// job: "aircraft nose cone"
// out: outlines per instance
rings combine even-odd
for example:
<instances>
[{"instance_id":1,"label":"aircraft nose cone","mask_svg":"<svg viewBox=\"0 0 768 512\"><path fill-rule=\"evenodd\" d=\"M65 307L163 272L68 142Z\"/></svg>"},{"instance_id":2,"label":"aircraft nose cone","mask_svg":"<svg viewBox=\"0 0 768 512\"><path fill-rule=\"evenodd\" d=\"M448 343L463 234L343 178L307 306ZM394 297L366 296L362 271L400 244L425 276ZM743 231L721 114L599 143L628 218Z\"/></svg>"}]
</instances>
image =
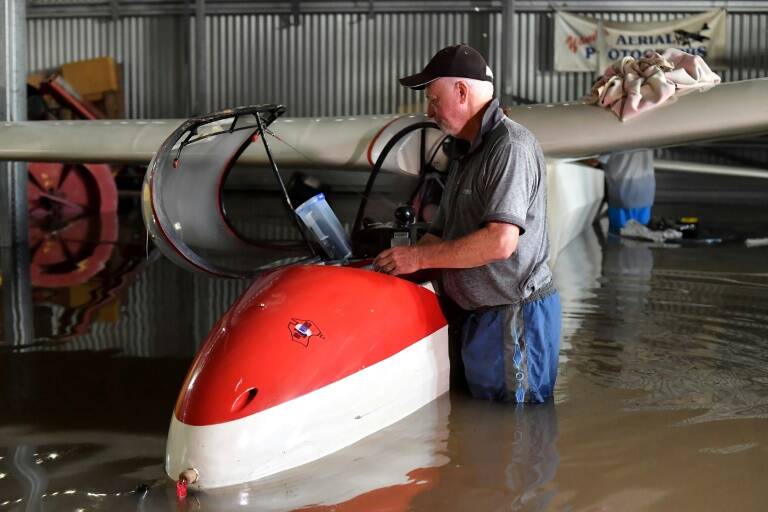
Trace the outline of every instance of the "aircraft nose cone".
<instances>
[{"instance_id":1,"label":"aircraft nose cone","mask_svg":"<svg viewBox=\"0 0 768 512\"><path fill-rule=\"evenodd\" d=\"M227 422L255 414L331 384L387 358L445 326L445 319L433 292L412 283L392 276L347 267L297 266L283 268L260 277L231 308L209 334L188 375L177 403L176 418L187 425L208 425Z\"/></svg>"}]
</instances>

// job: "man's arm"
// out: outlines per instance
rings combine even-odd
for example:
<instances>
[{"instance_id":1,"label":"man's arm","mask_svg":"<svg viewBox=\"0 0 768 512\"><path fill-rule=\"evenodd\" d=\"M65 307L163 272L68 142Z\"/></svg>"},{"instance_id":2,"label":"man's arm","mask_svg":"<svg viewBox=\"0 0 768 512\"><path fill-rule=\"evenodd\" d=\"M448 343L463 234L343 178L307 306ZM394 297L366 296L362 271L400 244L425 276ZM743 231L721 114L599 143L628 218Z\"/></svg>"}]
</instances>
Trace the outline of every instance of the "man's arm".
<instances>
[{"instance_id":1,"label":"man's arm","mask_svg":"<svg viewBox=\"0 0 768 512\"><path fill-rule=\"evenodd\" d=\"M480 266L495 261L509 258L516 249L519 235L519 226L507 223L489 222L486 226L466 236L456 240L443 241L435 235L426 235L415 247L397 247L386 250L379 254L374 262L375 266L385 272L395 275L412 273L425 268L468 268ZM427 236L431 237L424 241Z\"/></svg>"}]
</instances>

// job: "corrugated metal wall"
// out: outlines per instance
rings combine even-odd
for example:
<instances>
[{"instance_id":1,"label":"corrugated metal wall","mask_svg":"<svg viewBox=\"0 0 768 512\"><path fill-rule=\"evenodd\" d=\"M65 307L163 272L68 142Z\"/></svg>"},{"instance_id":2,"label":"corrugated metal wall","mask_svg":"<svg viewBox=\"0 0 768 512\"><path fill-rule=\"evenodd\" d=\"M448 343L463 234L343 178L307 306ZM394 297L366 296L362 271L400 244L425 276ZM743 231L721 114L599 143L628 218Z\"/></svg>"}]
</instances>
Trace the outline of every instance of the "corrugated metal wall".
<instances>
[{"instance_id":1,"label":"corrugated metal wall","mask_svg":"<svg viewBox=\"0 0 768 512\"><path fill-rule=\"evenodd\" d=\"M422 65L435 49L466 37L468 16L464 14L380 14L372 18L356 14L315 14L301 15L299 25L281 26L283 17L275 15L245 15L209 16L207 20L209 47L209 110L250 103L282 103L288 106L290 116L330 116L392 112L403 106L420 102L419 95L391 85L396 83L396 78ZM417 26L425 28L417 38L409 37Z\"/></svg>"},{"instance_id":2,"label":"corrugated metal wall","mask_svg":"<svg viewBox=\"0 0 768 512\"><path fill-rule=\"evenodd\" d=\"M45 72L53 70L67 62L103 56L112 56L121 67L127 118L142 118L179 117L187 114L189 73L187 45L189 21L185 18L165 16L161 17L132 17L113 20L109 18L75 18L29 19L27 27L28 51L28 69L32 72Z\"/></svg>"},{"instance_id":3,"label":"corrugated metal wall","mask_svg":"<svg viewBox=\"0 0 768 512\"><path fill-rule=\"evenodd\" d=\"M460 12L359 13L308 13L295 16L296 24L287 24L285 15L269 14L210 15L206 18L209 46L208 111L242 104L275 102L287 105L291 116L321 116L368 114L420 109L421 95L398 86L396 78L420 68L437 48L462 40L486 51L498 77L500 73L501 12ZM107 17L31 18L28 23L29 67L33 71L55 68L64 62L110 54L122 65L127 115L133 118L179 117L188 115L196 63L188 57L194 41L194 20L183 15L111 18ZM552 11L516 11L513 24L515 64L512 95L535 102L571 101L584 95L592 81L590 73L552 72ZM730 68L722 74L727 81L768 75L768 15L764 12L731 12L728 16ZM682 17L690 12L591 12L583 13L620 21L656 21Z\"/></svg>"}]
</instances>

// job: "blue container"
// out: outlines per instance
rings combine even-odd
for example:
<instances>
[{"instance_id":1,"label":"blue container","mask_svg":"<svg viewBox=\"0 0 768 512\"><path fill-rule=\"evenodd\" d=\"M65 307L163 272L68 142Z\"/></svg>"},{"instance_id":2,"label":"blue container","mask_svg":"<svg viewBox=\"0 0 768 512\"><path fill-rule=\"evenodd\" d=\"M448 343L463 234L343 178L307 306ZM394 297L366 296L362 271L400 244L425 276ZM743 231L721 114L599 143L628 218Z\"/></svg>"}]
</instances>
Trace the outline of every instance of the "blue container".
<instances>
[{"instance_id":1,"label":"blue container","mask_svg":"<svg viewBox=\"0 0 768 512\"><path fill-rule=\"evenodd\" d=\"M319 193L297 207L295 211L306 227L310 230L322 247L328 257L333 260L345 260L351 256L352 250L347 235L338 219L327 202L323 193Z\"/></svg>"}]
</instances>

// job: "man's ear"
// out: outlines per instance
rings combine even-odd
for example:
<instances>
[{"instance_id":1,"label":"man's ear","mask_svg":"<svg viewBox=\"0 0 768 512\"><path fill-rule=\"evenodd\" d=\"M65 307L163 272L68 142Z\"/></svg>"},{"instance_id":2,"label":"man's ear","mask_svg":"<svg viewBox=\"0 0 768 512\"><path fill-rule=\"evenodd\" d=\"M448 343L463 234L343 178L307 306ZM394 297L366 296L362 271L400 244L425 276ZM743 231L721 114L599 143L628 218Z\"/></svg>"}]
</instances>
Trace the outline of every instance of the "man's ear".
<instances>
[{"instance_id":1,"label":"man's ear","mask_svg":"<svg viewBox=\"0 0 768 512\"><path fill-rule=\"evenodd\" d=\"M460 103L465 103L468 101L469 89L467 83L463 81L459 80L456 84L457 91L459 95Z\"/></svg>"}]
</instances>

